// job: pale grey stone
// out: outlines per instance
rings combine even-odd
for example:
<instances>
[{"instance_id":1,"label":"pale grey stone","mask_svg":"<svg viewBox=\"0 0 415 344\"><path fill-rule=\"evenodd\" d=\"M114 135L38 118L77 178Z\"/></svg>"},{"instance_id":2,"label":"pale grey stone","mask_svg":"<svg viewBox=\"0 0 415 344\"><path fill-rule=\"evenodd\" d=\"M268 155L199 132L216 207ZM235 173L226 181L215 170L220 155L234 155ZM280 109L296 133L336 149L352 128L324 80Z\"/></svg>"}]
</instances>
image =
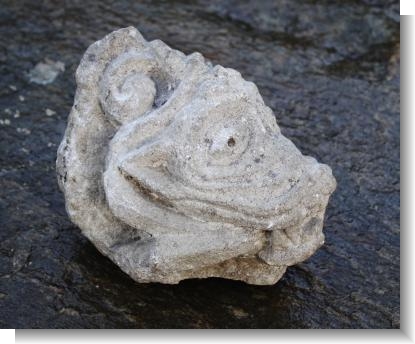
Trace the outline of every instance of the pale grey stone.
<instances>
[{"instance_id":1,"label":"pale grey stone","mask_svg":"<svg viewBox=\"0 0 415 344\"><path fill-rule=\"evenodd\" d=\"M29 72L29 81L37 84L44 85L52 83L61 72L65 71L65 66L63 62L57 61L53 61L49 59L45 59L45 61L37 63L35 67Z\"/></svg>"},{"instance_id":2,"label":"pale grey stone","mask_svg":"<svg viewBox=\"0 0 415 344\"><path fill-rule=\"evenodd\" d=\"M174 283L187 278L201 278L213 276L240 280L254 284L274 284L283 274L286 267L307 259L324 243L324 236L322 231L325 208L336 183L329 167L301 154L292 142L282 135L271 110L264 103L255 85L243 79L237 71L219 66L213 66L197 52L187 56L158 40L147 42L136 29L130 27L113 32L88 48L76 72L77 90L67 129L58 151L57 169L60 187L65 194L67 213L101 252L109 257L136 281Z\"/></svg>"}]
</instances>

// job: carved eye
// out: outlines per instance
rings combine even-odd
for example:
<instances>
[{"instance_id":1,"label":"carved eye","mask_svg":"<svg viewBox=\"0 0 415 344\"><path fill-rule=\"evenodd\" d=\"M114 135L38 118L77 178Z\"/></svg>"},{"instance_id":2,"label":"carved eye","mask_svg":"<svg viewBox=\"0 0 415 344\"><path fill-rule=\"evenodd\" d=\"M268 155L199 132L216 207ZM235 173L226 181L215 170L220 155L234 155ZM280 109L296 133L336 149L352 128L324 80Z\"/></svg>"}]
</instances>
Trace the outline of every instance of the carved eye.
<instances>
[{"instance_id":1,"label":"carved eye","mask_svg":"<svg viewBox=\"0 0 415 344\"><path fill-rule=\"evenodd\" d=\"M227 142L228 146L228 147L232 147L235 146L235 142L236 143L234 138L232 137L230 137Z\"/></svg>"},{"instance_id":2,"label":"carved eye","mask_svg":"<svg viewBox=\"0 0 415 344\"><path fill-rule=\"evenodd\" d=\"M245 129L240 126L228 127L217 128L217 130L213 130L209 139L205 140L208 144L208 149L209 155L212 159L212 164L217 164L224 165L233 163L237 159L238 159L248 146L249 136Z\"/></svg>"}]
</instances>

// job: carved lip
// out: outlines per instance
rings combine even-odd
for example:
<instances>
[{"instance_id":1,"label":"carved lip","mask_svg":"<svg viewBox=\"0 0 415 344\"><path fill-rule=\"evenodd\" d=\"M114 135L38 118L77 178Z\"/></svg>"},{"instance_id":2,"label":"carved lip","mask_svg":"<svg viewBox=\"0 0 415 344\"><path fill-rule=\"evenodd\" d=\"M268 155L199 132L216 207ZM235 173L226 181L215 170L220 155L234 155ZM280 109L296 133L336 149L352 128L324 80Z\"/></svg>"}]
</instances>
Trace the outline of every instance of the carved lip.
<instances>
[{"instance_id":1,"label":"carved lip","mask_svg":"<svg viewBox=\"0 0 415 344\"><path fill-rule=\"evenodd\" d=\"M274 209L281 207L284 208L282 202L291 203L293 199L299 196L298 193L306 197L306 201L313 207L321 203L320 199L312 197L315 195L328 196L335 190L336 183L331 170L327 165L316 163L314 159L306 157L305 161L311 160L310 164L306 162L303 172L298 178L299 182L295 184L289 189L285 191L281 190L278 194L273 197L272 203L268 202L266 207L262 209L254 207L246 207L242 204L238 204L232 205L231 202L227 202L227 198L220 200L211 196L211 190L206 190L206 195L203 194L203 189L199 189L198 196L196 201L207 203L213 205L220 206L225 209L236 211L241 208L245 208L244 213L253 215L266 216L272 215ZM186 187L180 188L181 183L179 179L160 180L155 183L148 176L143 175L141 169L136 162L132 164L122 162L117 167L120 173L133 184L137 185L144 192L158 198L164 198L167 200L178 201L192 198L187 195ZM278 182L275 187L271 184L259 187L264 189L264 194L270 194L271 188L273 195L278 188ZM178 184L177 192L171 193L170 184ZM234 192L238 194L243 186L234 187ZM142 167L153 171L153 167L144 165ZM167 194L162 190L165 188L170 190ZM163 178L164 173L160 173L158 178ZM196 185L195 190L199 188Z\"/></svg>"},{"instance_id":2,"label":"carved lip","mask_svg":"<svg viewBox=\"0 0 415 344\"><path fill-rule=\"evenodd\" d=\"M273 265L293 265L306 259L312 255L316 250L324 244L324 235L322 231L323 221L321 218L312 216L307 216L297 223L299 224L283 229L277 229L269 231L267 235L268 239L263 249L258 253L258 257L268 264Z\"/></svg>"},{"instance_id":3,"label":"carved lip","mask_svg":"<svg viewBox=\"0 0 415 344\"><path fill-rule=\"evenodd\" d=\"M161 192L147 183L145 178L139 178L139 173L134 170L134 175L121 167L118 167L119 172L140 195L158 206L168 208L184 214L186 213L186 209L191 209L189 215L199 217L203 220L204 214L209 213L210 216L214 216L218 221L229 222L229 219L241 226L251 226L258 229L270 231L299 226L306 220L308 214L322 211L326 204L326 197L318 199L313 199L313 203L309 204L307 208L302 204L296 204L296 208L291 208L279 213L275 213L258 208L257 211L251 208L249 212L237 205L230 205L203 199L188 198L184 196L181 197L169 198L162 192ZM287 202L291 203L293 198L296 197L294 191L287 193L288 198ZM317 183L312 187L319 189Z\"/></svg>"},{"instance_id":4,"label":"carved lip","mask_svg":"<svg viewBox=\"0 0 415 344\"><path fill-rule=\"evenodd\" d=\"M137 178L133 176L125 170L120 167L118 169L123 177L142 195L147 198L151 201L159 204L163 206L171 208L173 205L171 201L169 200L156 190L154 190L148 185L139 181Z\"/></svg>"}]
</instances>

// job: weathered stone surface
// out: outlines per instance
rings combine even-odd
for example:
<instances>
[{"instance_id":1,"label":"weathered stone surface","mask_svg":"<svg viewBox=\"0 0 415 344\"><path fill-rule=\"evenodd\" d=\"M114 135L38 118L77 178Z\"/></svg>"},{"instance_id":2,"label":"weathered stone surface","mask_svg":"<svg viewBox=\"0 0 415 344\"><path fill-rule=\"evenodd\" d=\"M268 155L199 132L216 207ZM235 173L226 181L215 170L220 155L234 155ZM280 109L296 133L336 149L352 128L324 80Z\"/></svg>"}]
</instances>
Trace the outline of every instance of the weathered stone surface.
<instances>
[{"instance_id":1,"label":"weathered stone surface","mask_svg":"<svg viewBox=\"0 0 415 344\"><path fill-rule=\"evenodd\" d=\"M65 136L58 150L57 170L59 183L65 195L68 214L90 240L138 282L176 283L185 278L214 276L241 280L255 284L273 284L281 277L287 267L308 258L324 241L322 230L325 209L330 195L335 189L335 181L329 167L301 154L294 144L282 135L270 108L265 105L255 85L245 80L233 69L213 65L196 52L187 56L158 40L147 42L135 28L131 27L113 32L91 46L84 55L76 74L78 88Z\"/></svg>"},{"instance_id":2,"label":"weathered stone surface","mask_svg":"<svg viewBox=\"0 0 415 344\"><path fill-rule=\"evenodd\" d=\"M399 66L399 3L393 0L331 1L288 0L238 1L153 1L106 0L42 1L3 0L0 9L0 120L0 185L0 327L5 328L400 328L400 255ZM159 39L187 54L197 50L214 63L237 69L245 79L255 82L265 102L274 112L282 133L305 154L313 156L332 167L338 186L330 199L324 224L325 244L309 259L288 268L278 283L268 286L258 286L222 278L188 279L177 284L137 283L109 259L97 251L93 245L69 219L65 209L64 198L56 181L56 150L63 137L76 88L74 74L87 47L119 27L136 26L147 39ZM47 58L64 63L66 68L52 83L41 85L29 82L28 73Z\"/></svg>"}]
</instances>

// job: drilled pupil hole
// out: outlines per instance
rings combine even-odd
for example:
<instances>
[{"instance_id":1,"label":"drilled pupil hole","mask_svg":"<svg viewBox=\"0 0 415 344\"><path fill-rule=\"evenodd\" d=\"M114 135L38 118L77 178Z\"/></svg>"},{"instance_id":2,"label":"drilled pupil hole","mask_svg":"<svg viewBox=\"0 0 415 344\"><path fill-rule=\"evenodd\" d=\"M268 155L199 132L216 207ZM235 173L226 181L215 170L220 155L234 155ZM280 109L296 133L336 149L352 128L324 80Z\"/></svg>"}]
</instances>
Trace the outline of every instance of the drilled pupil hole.
<instances>
[{"instance_id":1,"label":"drilled pupil hole","mask_svg":"<svg viewBox=\"0 0 415 344\"><path fill-rule=\"evenodd\" d=\"M236 143L234 138L232 137L230 137L227 142L227 144L230 148L231 147L235 146Z\"/></svg>"}]
</instances>

